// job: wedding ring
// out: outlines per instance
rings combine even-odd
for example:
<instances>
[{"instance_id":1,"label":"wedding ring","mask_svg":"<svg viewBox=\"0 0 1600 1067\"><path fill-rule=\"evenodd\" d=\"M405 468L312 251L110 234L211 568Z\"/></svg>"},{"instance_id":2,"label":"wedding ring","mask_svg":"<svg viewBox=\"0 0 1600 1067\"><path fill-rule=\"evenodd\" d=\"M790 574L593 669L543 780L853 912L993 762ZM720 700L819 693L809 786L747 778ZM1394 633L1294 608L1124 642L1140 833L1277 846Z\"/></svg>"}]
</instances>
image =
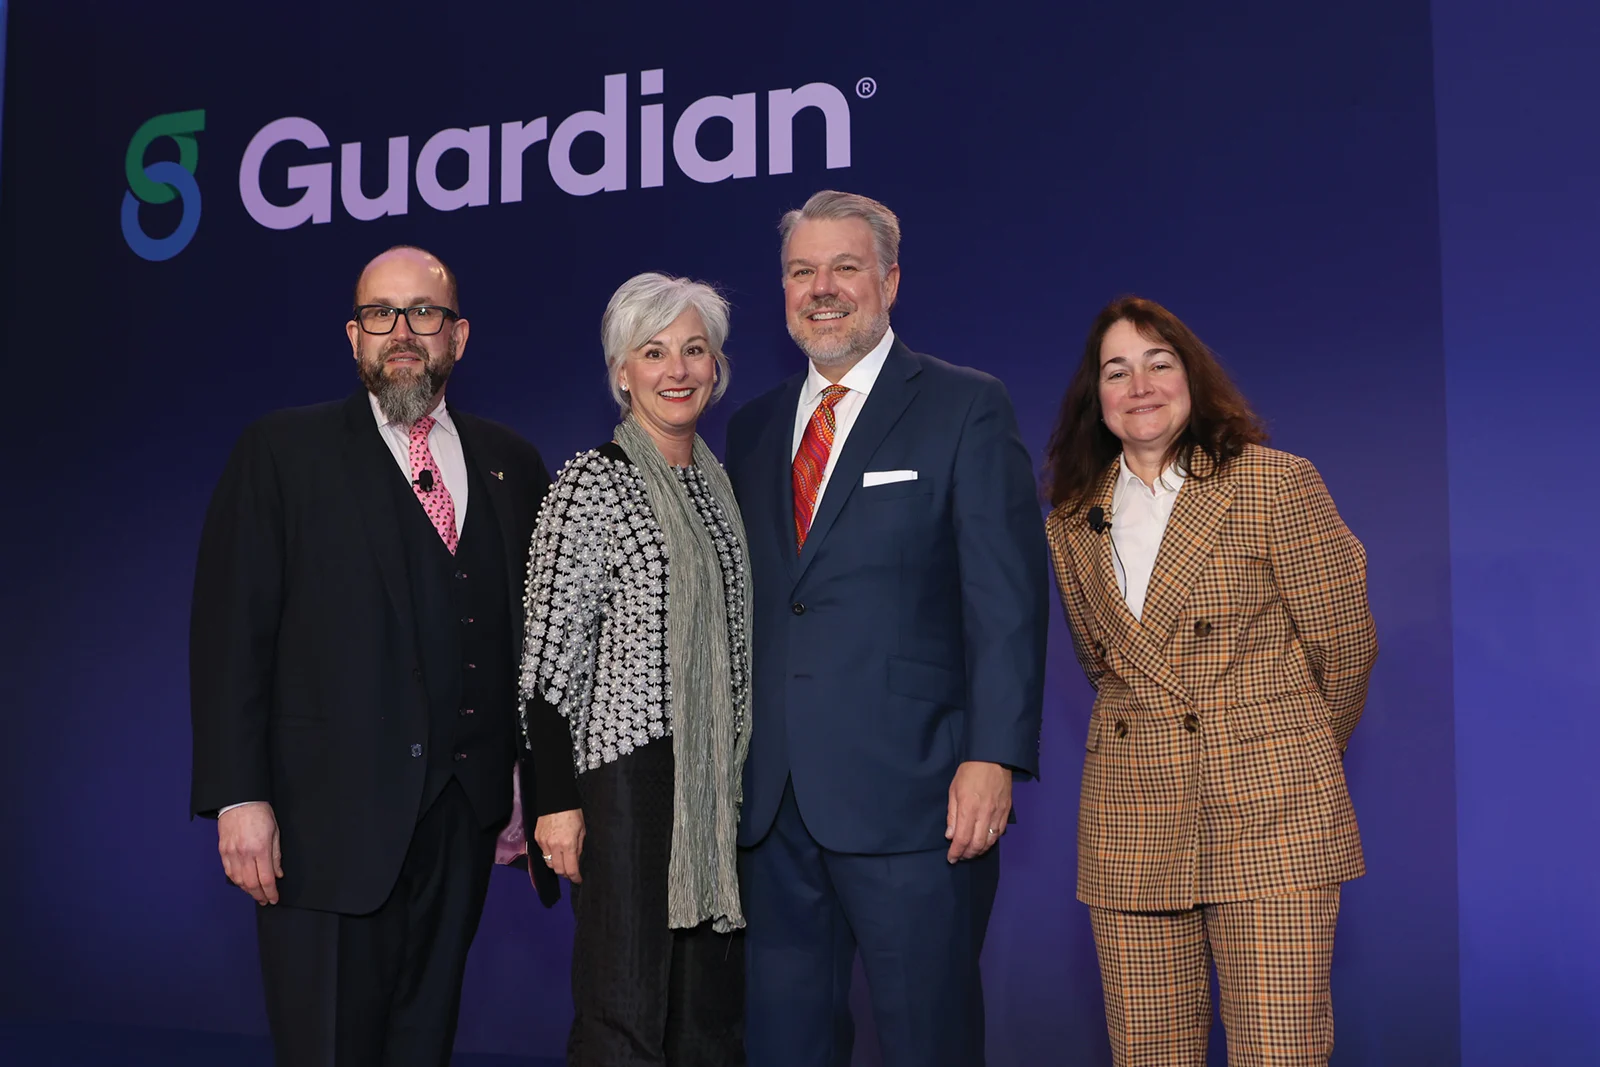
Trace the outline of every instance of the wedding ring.
<instances>
[{"instance_id":1,"label":"wedding ring","mask_svg":"<svg viewBox=\"0 0 1600 1067\"><path fill-rule=\"evenodd\" d=\"M989 828L988 833L990 836L994 836L996 832L994 828Z\"/></svg>"},{"instance_id":2,"label":"wedding ring","mask_svg":"<svg viewBox=\"0 0 1600 1067\"><path fill-rule=\"evenodd\" d=\"M552 859L553 854L544 854L542 857L543 860L548 861Z\"/></svg>"}]
</instances>

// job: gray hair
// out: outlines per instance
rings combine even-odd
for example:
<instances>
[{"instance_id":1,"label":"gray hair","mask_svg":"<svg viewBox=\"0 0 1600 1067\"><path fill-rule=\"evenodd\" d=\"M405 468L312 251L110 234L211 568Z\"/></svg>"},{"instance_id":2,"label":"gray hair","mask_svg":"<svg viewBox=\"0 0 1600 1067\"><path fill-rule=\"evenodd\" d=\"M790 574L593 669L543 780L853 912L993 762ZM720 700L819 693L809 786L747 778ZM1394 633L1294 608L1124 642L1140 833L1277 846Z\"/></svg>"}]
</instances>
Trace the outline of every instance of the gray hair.
<instances>
[{"instance_id":1,"label":"gray hair","mask_svg":"<svg viewBox=\"0 0 1600 1067\"><path fill-rule=\"evenodd\" d=\"M715 403L726 392L730 371L729 361L723 349L729 332L729 304L715 289L705 283L655 272L647 272L632 277L617 289L610 300L602 318L601 333L610 391L623 415L631 410L631 396L619 388L618 375L628 355L648 342L652 336L670 325L685 311L692 308L698 312L705 327L708 345L716 364L716 379L710 403Z\"/></svg>"},{"instance_id":2,"label":"gray hair","mask_svg":"<svg viewBox=\"0 0 1600 1067\"><path fill-rule=\"evenodd\" d=\"M834 220L854 218L862 219L870 228L881 275L886 276L891 267L897 266L901 232L897 216L884 204L862 195L824 189L812 195L800 209L791 210L783 215L779 224L781 239L780 263L784 264L789 239L796 226L804 220Z\"/></svg>"}]
</instances>

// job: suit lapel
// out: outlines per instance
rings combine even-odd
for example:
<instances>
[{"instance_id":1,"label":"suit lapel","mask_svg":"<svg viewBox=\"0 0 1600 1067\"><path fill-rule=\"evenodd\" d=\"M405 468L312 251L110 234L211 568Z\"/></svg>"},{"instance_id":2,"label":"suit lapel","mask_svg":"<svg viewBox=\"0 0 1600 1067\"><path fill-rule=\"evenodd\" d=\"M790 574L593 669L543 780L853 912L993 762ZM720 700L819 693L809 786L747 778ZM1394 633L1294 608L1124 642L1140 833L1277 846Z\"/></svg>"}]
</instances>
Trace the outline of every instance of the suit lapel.
<instances>
[{"instance_id":1,"label":"suit lapel","mask_svg":"<svg viewBox=\"0 0 1600 1067\"><path fill-rule=\"evenodd\" d=\"M383 441L373 416L367 393L363 390L352 396L345 406L344 466L352 497L355 501L373 551L373 556L403 632L414 632L409 581L390 484L399 474L392 454Z\"/></svg>"},{"instance_id":2,"label":"suit lapel","mask_svg":"<svg viewBox=\"0 0 1600 1067\"><path fill-rule=\"evenodd\" d=\"M1121 650L1144 675L1186 703L1190 699L1187 691L1163 653L1161 645L1151 640L1151 631L1131 614L1116 577L1113 559L1113 543L1109 532L1096 532L1085 518L1074 519L1069 541L1080 573L1094 575L1083 591L1095 617L1105 631L1104 638L1107 647ZM1117 460L1104 473L1083 510L1085 516L1091 507L1099 506L1109 516L1120 464ZM1144 617L1148 619L1149 605L1148 600Z\"/></svg>"},{"instance_id":3,"label":"suit lapel","mask_svg":"<svg viewBox=\"0 0 1600 1067\"><path fill-rule=\"evenodd\" d=\"M481 508L474 511L475 502L469 493L467 521L485 521L490 514L498 526L509 593L508 601L511 625L519 664L524 630L522 614L527 551L529 546L517 532L515 493L538 493L542 487L519 486L508 482L503 458L496 454L475 418L451 408L450 414L460 438L473 489L481 489L488 495Z\"/></svg>"},{"instance_id":4,"label":"suit lapel","mask_svg":"<svg viewBox=\"0 0 1600 1067\"><path fill-rule=\"evenodd\" d=\"M1079 566L1079 572L1092 575L1093 579L1085 589L1096 617L1117 632L1111 635L1118 643L1136 623L1126 605L1115 575L1111 540L1108 533L1095 531L1088 522L1087 513L1097 506L1108 516L1111 510L1112 490L1121 465L1114 461L1093 491L1086 505L1074 519L1069 539Z\"/></svg>"},{"instance_id":5,"label":"suit lapel","mask_svg":"<svg viewBox=\"0 0 1600 1067\"><path fill-rule=\"evenodd\" d=\"M914 380L921 368L903 343L896 339L880 372L842 447L798 559L797 580L803 576L854 489L858 486L869 461L915 397L918 390ZM791 487L789 496L791 524L793 511Z\"/></svg>"},{"instance_id":6,"label":"suit lapel","mask_svg":"<svg viewBox=\"0 0 1600 1067\"><path fill-rule=\"evenodd\" d=\"M1231 478L1215 476L1210 459L1197 451L1194 461L1195 474L1186 479L1177 497L1152 572L1152 581L1142 615L1141 628L1156 649L1164 648L1170 639L1177 619L1203 567L1211 557L1220 528L1233 499L1234 487Z\"/></svg>"}]
</instances>

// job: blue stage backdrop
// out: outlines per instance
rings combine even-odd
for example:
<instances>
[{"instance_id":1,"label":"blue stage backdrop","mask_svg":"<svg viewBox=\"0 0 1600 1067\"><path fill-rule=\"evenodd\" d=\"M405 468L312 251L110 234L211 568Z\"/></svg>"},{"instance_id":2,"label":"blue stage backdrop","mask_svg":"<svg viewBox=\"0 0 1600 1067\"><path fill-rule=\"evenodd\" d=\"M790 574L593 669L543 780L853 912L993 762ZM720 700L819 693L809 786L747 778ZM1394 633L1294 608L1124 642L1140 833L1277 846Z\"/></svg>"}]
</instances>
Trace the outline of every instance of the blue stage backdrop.
<instances>
[{"instance_id":1,"label":"blue stage backdrop","mask_svg":"<svg viewBox=\"0 0 1600 1067\"><path fill-rule=\"evenodd\" d=\"M1600 747L1600 556L1596 549L1600 504L1589 487L1599 449L1589 401L1600 392L1600 344L1590 320L1600 303L1600 140L1593 131L1600 108L1600 6L1540 0L1511 7L1490 0L1436 5L1435 36L1449 438L1460 871L1462 1062L1467 1066L1600 1064L1600 910L1600 799L1594 758ZM1410 365L1393 381L1431 390Z\"/></svg>"},{"instance_id":2,"label":"blue stage backdrop","mask_svg":"<svg viewBox=\"0 0 1600 1067\"><path fill-rule=\"evenodd\" d=\"M1422 0L1294 4L861 5L858 9L336 2L109 4L56 0L11 11L0 228L5 266L8 436L24 453L6 466L11 564L4 572L4 792L0 1015L262 1032L252 905L220 875L212 823L188 821L186 631L194 552L204 505L236 434L266 410L339 397L357 385L343 330L356 271L375 252L400 241L434 249L456 268L474 339L451 385L452 404L511 424L553 464L608 438L615 414L604 387L597 321L613 288L638 270L661 269L717 282L734 302L732 390L704 427L716 449L730 410L803 364L783 329L775 225L780 214L824 186L869 193L896 208L906 229L896 330L915 348L995 373L1010 387L1030 449L1039 454L1094 311L1125 291L1165 302L1214 346L1272 426L1276 445L1313 458L1367 551L1382 649L1365 717L1346 758L1371 873L1346 887L1335 961L1339 1065L1443 1066L1461 1063L1454 686L1485 683L1452 663L1450 488L1486 491L1476 474L1448 475L1433 24ZM1054 610L1041 782L1022 788L986 957L991 1062L1004 1065L1109 1061L1087 912L1074 899L1076 799L1090 697ZM570 909L541 910L521 875L499 871L470 965L459 1046L472 1051L555 1054L569 1018ZM1538 561L1539 529L1560 519L1564 483L1583 497L1590 458L1517 448L1527 429L1490 418L1455 430L1496 455L1492 511L1516 523L1499 542L1554 589L1566 585ZM1594 701L1593 681L1570 676L1559 690L1508 690L1499 729L1480 716L1459 781L1486 805L1488 751L1520 738L1544 751L1569 734L1543 730L1543 700ZM1553 339L1527 365L1481 381L1472 398L1563 401L1572 353L1554 342L1573 315L1530 294L1521 306ZM1542 633L1511 612L1495 640L1519 649ZM1538 812L1522 807L1501 829L1520 836ZM1473 970L1473 1005L1492 994L1492 976ZM1474 830L1475 878L1495 853ZM1495 905L1461 888L1476 923Z\"/></svg>"}]
</instances>

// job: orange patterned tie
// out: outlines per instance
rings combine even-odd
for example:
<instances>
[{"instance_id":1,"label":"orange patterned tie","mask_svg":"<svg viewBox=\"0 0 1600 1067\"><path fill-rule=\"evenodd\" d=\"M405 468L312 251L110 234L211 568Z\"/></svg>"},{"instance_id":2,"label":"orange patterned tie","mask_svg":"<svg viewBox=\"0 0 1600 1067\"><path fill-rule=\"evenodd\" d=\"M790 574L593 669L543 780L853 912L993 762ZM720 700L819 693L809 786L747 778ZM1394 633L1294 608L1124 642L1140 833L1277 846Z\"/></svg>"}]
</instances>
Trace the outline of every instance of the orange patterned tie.
<instances>
[{"instance_id":1,"label":"orange patterned tie","mask_svg":"<svg viewBox=\"0 0 1600 1067\"><path fill-rule=\"evenodd\" d=\"M849 390L845 386L831 385L822 390L821 398L808 423L793 462L792 473L797 550L803 547L813 516L817 496L833 444L836 427L834 407Z\"/></svg>"}]
</instances>

